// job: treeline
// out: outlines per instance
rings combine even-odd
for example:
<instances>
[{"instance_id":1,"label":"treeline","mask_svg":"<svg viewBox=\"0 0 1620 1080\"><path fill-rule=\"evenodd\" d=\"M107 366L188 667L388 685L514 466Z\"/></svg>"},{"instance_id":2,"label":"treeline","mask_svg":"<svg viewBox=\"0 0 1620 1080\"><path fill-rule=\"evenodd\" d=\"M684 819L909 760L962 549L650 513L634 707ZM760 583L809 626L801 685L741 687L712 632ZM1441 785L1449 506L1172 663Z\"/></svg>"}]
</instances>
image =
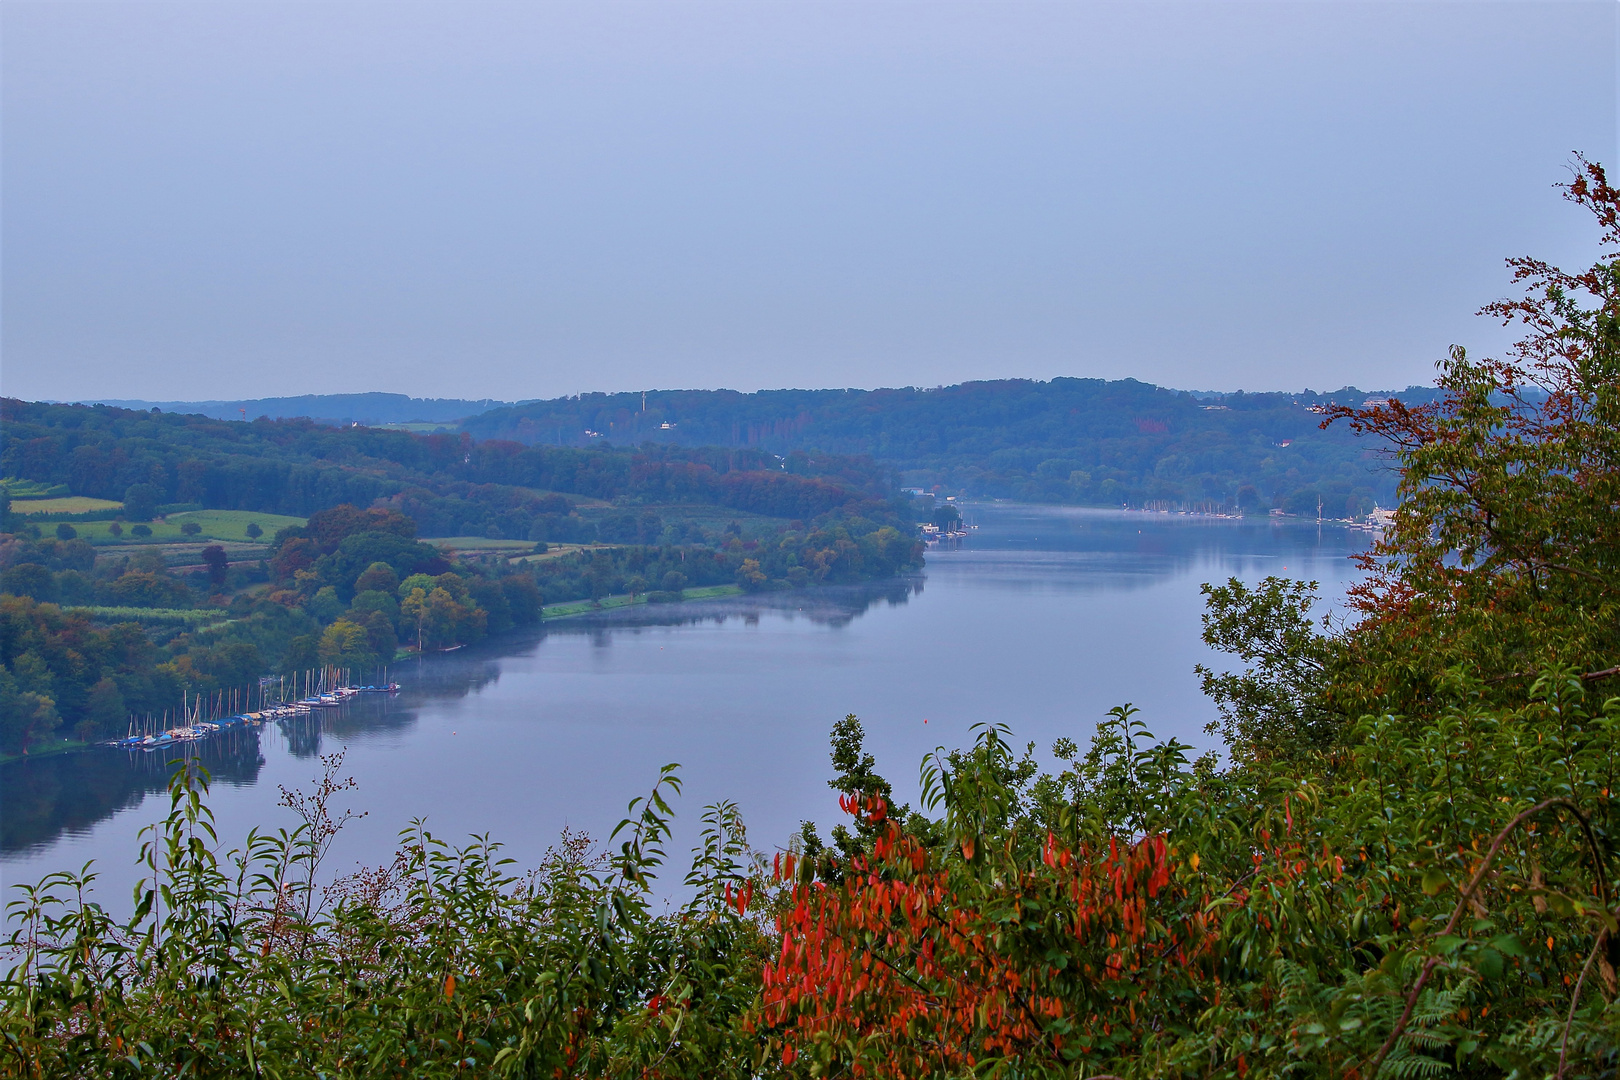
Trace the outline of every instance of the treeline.
<instances>
[{"instance_id":1,"label":"treeline","mask_svg":"<svg viewBox=\"0 0 1620 1080\"><path fill-rule=\"evenodd\" d=\"M922 567L922 545L913 536L863 518L844 518L803 533L791 531L762 540L731 537L718 547L637 547L582 550L535 564L534 575L546 603L599 598L614 594L647 595L654 603L680 600L684 588L737 584L750 593L820 584L851 584L916 570Z\"/></svg>"},{"instance_id":2,"label":"treeline","mask_svg":"<svg viewBox=\"0 0 1620 1080\"><path fill-rule=\"evenodd\" d=\"M1393 498L1395 479L1369 447L1343 427L1321 430L1322 410L1335 405L1359 405L1366 395L1352 387L1337 392L1194 394L1138 382L1061 378L1046 382L1007 380L925 389L796 391L652 391L642 394L590 394L495 409L463 421L463 430L478 437L567 446L589 442L588 430L622 443L710 444L759 448L786 455L798 451L864 454L903 473L906 483L976 496L1117 506L1156 502L1316 514L1319 500L1329 517L1359 513ZM1397 395L1411 403L1432 399L1432 391L1414 388Z\"/></svg>"},{"instance_id":3,"label":"treeline","mask_svg":"<svg viewBox=\"0 0 1620 1080\"><path fill-rule=\"evenodd\" d=\"M869 516L896 491L893 474L865 459L799 453L780 458L759 450L661 447L639 450L530 447L496 440L475 442L465 434L417 436L406 432L323 426L307 420L228 422L197 416L85 406L50 405L3 399L0 403L0 469L4 475L47 484L67 484L75 494L124 501L148 515L166 503L303 516L334 505L388 503L412 517L426 536L472 535L519 539L562 539L561 533L584 522L559 523L577 512L570 496L624 503L691 503L804 521L846 506Z\"/></svg>"}]
</instances>

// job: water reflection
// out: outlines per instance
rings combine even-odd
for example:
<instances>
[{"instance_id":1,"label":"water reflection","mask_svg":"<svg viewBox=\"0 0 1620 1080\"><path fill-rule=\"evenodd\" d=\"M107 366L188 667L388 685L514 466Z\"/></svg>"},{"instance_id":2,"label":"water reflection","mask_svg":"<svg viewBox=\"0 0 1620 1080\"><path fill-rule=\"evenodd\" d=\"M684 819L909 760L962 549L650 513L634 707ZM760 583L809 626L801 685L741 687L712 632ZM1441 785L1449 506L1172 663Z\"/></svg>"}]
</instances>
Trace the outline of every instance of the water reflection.
<instances>
[{"instance_id":1,"label":"water reflection","mask_svg":"<svg viewBox=\"0 0 1620 1080\"><path fill-rule=\"evenodd\" d=\"M0 817L0 853L22 853L50 844L63 834L81 833L118 811L138 805L146 795L165 790L176 763L188 757L203 763L218 784L249 785L256 783L264 763L258 729L232 728L206 740L153 751L129 751L107 748L10 762L0 767L0 789L3 793L3 813Z\"/></svg>"},{"instance_id":2,"label":"water reflection","mask_svg":"<svg viewBox=\"0 0 1620 1080\"><path fill-rule=\"evenodd\" d=\"M967 508L966 521L980 525L966 540L929 551L929 573L963 570L962 586L1003 590L1097 593L1145 589L1219 559L1229 564L1229 573L1309 575L1301 563L1289 564L1290 555L1313 560L1319 553L1358 550L1369 542L1368 536L1332 522L1315 525L1271 519L1228 519L1190 515L1011 505Z\"/></svg>"},{"instance_id":3,"label":"water reflection","mask_svg":"<svg viewBox=\"0 0 1620 1080\"><path fill-rule=\"evenodd\" d=\"M543 635L589 634L595 644L607 645L613 632L634 628L694 626L706 623L719 626L736 619L746 626L758 626L762 614L776 615L790 621L802 617L814 625L841 628L876 607L900 607L924 591L925 577L920 574L880 582L739 596L688 603L624 607L546 624Z\"/></svg>"}]
</instances>

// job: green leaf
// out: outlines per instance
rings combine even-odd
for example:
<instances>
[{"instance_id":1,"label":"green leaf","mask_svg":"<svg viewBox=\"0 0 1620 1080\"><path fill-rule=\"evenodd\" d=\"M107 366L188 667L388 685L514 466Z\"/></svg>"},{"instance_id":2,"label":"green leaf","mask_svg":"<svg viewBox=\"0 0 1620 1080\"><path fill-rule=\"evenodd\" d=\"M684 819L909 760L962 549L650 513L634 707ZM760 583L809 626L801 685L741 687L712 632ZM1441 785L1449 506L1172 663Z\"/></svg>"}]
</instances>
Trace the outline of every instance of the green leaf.
<instances>
[{"instance_id":1,"label":"green leaf","mask_svg":"<svg viewBox=\"0 0 1620 1080\"><path fill-rule=\"evenodd\" d=\"M1422 887L1424 894L1432 897L1437 895L1449 886L1449 880L1442 869L1436 868L1431 868L1423 874Z\"/></svg>"},{"instance_id":2,"label":"green leaf","mask_svg":"<svg viewBox=\"0 0 1620 1080\"><path fill-rule=\"evenodd\" d=\"M1507 956L1523 958L1529 954L1517 936L1512 934L1503 934L1492 939L1489 943L1489 947Z\"/></svg>"}]
</instances>

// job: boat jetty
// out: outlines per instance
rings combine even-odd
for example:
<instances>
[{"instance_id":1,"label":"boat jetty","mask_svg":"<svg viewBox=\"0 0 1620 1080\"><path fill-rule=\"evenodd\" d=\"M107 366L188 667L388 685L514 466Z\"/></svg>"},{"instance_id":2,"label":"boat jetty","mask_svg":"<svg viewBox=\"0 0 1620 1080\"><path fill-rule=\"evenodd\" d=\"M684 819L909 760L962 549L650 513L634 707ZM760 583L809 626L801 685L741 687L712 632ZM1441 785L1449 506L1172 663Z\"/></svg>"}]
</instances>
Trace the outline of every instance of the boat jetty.
<instances>
[{"instance_id":1,"label":"boat jetty","mask_svg":"<svg viewBox=\"0 0 1620 1080\"><path fill-rule=\"evenodd\" d=\"M130 750L153 750L202 739L233 728L260 726L271 721L308 716L320 710L336 708L357 695L377 693L393 694L400 689L398 683L388 681L385 669L378 683L361 685L354 682L348 669L326 668L261 679L257 690L229 691L193 695L183 690L182 708L174 717L179 721L171 726L170 716L137 718L131 717L128 736L107 744Z\"/></svg>"}]
</instances>

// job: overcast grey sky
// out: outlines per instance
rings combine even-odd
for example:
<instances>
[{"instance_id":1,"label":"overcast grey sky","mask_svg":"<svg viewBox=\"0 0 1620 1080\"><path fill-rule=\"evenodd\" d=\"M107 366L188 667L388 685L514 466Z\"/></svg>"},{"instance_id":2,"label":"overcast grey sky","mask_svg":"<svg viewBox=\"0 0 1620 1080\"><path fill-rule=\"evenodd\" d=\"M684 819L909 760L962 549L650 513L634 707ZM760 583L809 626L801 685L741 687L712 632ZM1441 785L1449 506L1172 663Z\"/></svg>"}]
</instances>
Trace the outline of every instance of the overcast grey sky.
<instances>
[{"instance_id":1,"label":"overcast grey sky","mask_svg":"<svg viewBox=\"0 0 1620 1080\"><path fill-rule=\"evenodd\" d=\"M514 398L633 388L927 385L995 377L1130 376L1186 388L1386 387L1426 381L1449 342L1494 347L1502 335L1471 312L1508 289L1502 257L1526 252L1574 262L1589 257L1591 228L1553 192L1575 150L1615 162L1617 9L1615 3L607 3L8 3L3 4L3 393L27 397L220 398L382 389L419 395Z\"/></svg>"}]
</instances>

